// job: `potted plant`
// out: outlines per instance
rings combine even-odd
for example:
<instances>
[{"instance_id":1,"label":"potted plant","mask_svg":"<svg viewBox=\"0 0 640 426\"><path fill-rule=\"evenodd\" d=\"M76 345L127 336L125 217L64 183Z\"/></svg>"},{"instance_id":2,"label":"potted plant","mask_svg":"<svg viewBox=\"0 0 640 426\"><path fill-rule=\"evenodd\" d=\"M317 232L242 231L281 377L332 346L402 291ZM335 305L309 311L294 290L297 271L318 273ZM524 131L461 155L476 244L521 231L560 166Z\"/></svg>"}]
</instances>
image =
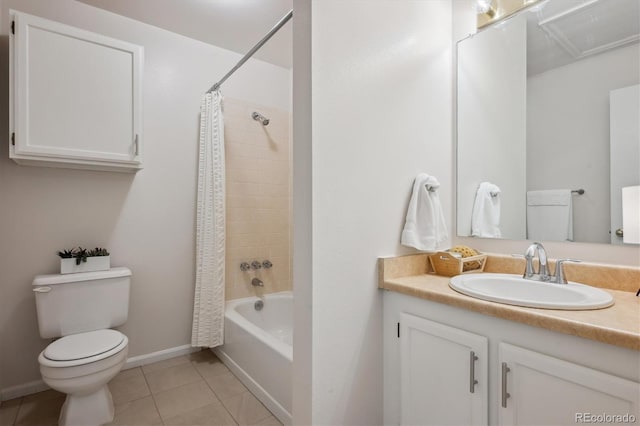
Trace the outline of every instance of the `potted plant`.
<instances>
[{"instance_id":1,"label":"potted plant","mask_svg":"<svg viewBox=\"0 0 640 426\"><path fill-rule=\"evenodd\" d=\"M110 254L105 248L97 248L89 250L81 247L63 250L58 252L58 255L61 259L60 273L63 274L83 272L101 271L110 269Z\"/></svg>"}]
</instances>

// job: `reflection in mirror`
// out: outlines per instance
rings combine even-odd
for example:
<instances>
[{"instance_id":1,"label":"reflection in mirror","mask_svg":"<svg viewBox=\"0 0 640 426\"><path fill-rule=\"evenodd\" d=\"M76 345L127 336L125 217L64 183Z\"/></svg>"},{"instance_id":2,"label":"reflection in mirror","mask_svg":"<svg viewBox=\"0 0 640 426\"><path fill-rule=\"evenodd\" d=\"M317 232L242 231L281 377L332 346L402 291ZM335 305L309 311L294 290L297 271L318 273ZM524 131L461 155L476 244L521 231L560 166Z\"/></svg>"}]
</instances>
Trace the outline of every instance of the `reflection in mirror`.
<instances>
[{"instance_id":1,"label":"reflection in mirror","mask_svg":"<svg viewBox=\"0 0 640 426\"><path fill-rule=\"evenodd\" d=\"M458 43L457 156L457 228L459 236L624 244L633 240L624 238L623 219L623 188L640 186L640 0L549 0L488 28ZM636 224L640 219L640 213L630 200L624 210L626 223Z\"/></svg>"}]
</instances>

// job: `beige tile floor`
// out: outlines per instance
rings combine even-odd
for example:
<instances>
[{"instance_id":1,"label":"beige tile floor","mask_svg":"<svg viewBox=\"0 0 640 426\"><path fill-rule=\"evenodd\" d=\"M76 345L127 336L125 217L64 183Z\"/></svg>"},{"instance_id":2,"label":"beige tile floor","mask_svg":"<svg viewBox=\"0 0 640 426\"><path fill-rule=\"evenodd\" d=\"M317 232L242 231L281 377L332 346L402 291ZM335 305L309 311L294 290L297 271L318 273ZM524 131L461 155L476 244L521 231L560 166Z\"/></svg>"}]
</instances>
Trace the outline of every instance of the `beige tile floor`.
<instances>
[{"instance_id":1,"label":"beige tile floor","mask_svg":"<svg viewBox=\"0 0 640 426\"><path fill-rule=\"evenodd\" d=\"M123 371L109 383L115 406L115 417L112 425L146 426L151 425L182 425L186 426L205 425L282 425L279 421L260 403L211 351L207 350ZM58 414L65 398L64 394L51 390L3 402L0 406L0 426L26 425L49 426L57 425Z\"/></svg>"}]
</instances>

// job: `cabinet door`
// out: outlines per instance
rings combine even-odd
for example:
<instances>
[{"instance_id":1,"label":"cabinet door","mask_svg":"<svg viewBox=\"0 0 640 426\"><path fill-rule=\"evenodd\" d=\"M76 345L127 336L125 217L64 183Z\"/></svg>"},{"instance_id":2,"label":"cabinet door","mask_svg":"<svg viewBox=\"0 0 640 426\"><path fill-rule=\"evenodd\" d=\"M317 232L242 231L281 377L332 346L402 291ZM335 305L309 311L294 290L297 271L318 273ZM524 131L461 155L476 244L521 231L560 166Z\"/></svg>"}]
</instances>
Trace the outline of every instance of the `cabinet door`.
<instances>
[{"instance_id":1,"label":"cabinet door","mask_svg":"<svg viewBox=\"0 0 640 426\"><path fill-rule=\"evenodd\" d=\"M13 142L10 153L12 158L75 163L105 163L119 164L123 167L139 165L141 161L141 97L142 47L23 13L13 12L15 33L12 37L12 122Z\"/></svg>"},{"instance_id":2,"label":"cabinet door","mask_svg":"<svg viewBox=\"0 0 640 426\"><path fill-rule=\"evenodd\" d=\"M640 397L640 384L566 361L500 342L499 349L500 370L503 376L500 381L500 393L499 424L504 425L572 425L579 423L595 423L588 416L635 416L637 422ZM604 418L596 423L624 423L623 417L613 422Z\"/></svg>"},{"instance_id":3,"label":"cabinet door","mask_svg":"<svg viewBox=\"0 0 640 426\"><path fill-rule=\"evenodd\" d=\"M400 314L401 365L401 425L487 425L487 371L488 361L487 338L406 313Z\"/></svg>"}]
</instances>

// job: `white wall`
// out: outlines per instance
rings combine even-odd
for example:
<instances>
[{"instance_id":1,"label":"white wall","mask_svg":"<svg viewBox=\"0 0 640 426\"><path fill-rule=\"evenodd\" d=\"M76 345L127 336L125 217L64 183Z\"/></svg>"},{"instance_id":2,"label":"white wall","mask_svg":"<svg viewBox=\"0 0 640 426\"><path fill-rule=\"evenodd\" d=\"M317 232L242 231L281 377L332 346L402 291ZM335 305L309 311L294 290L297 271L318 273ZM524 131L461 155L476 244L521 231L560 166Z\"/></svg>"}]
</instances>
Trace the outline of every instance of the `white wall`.
<instances>
[{"instance_id":1,"label":"white wall","mask_svg":"<svg viewBox=\"0 0 640 426\"><path fill-rule=\"evenodd\" d=\"M312 421L312 363L313 359L312 340L313 281L312 234L312 134L311 36L312 28L311 0L295 0L294 5L293 34L292 107L292 160L293 166L292 199L293 234L292 243L292 264L294 299L294 306L293 367L293 425L310 425Z\"/></svg>"},{"instance_id":2,"label":"white wall","mask_svg":"<svg viewBox=\"0 0 640 426\"><path fill-rule=\"evenodd\" d=\"M507 24L497 28L490 28L457 44L458 65L457 69L458 117L457 138L458 154L457 161L458 176L457 185L457 224L458 234L470 236L473 206L477 189L482 182L490 182L500 187L500 229L503 236L524 238L526 226L526 99L527 92L526 67L526 20L521 16L509 20Z\"/></svg>"},{"instance_id":3,"label":"white wall","mask_svg":"<svg viewBox=\"0 0 640 426\"><path fill-rule=\"evenodd\" d=\"M312 241L312 282L294 284L312 290L312 418L314 424L382 424L382 326L381 291L377 289L376 258L380 256L408 252L399 243L413 180L419 172L428 172L441 181L440 194L446 215L450 217L452 188L451 159L451 1L414 1L312 0L312 101L312 161L312 185L305 188L294 186L294 200L303 190L311 191ZM307 157L295 155L300 139L294 141L294 168L304 165ZM296 320L306 314L296 310ZM297 66L294 55L294 74Z\"/></svg>"},{"instance_id":4,"label":"white wall","mask_svg":"<svg viewBox=\"0 0 640 426\"><path fill-rule=\"evenodd\" d=\"M640 266L640 247L630 247L582 243L544 242L549 255L554 258L577 258L585 261L635 266ZM479 239L463 237L455 237L453 243L458 244L466 244L486 252L511 254L509 253L523 254L529 242L522 240L511 240ZM474 0L453 0L453 29L454 43L468 35L475 32L475 19L472 11Z\"/></svg>"},{"instance_id":5,"label":"white wall","mask_svg":"<svg viewBox=\"0 0 640 426\"><path fill-rule=\"evenodd\" d=\"M232 67L241 55L181 36L70 0L2 0L2 50L1 81L8 82L8 10L12 8L144 46L145 50L144 101L145 168L136 175L19 166L8 159L8 84L0 85L1 110L0 133L0 277L0 390L16 392L15 387L40 378L37 355L48 342L39 338L31 282L36 274L55 273L58 269L57 249L77 245L106 247L112 252L112 264L128 266L133 270L129 321L122 329L130 338L130 357L190 343L194 279L195 192L200 98L203 92ZM223 89L227 96L286 110L290 109L290 71L252 59L227 81Z\"/></svg>"},{"instance_id":6,"label":"white wall","mask_svg":"<svg viewBox=\"0 0 640 426\"><path fill-rule=\"evenodd\" d=\"M610 226L609 95L609 91L639 83L640 77L640 49L637 43L583 59L529 78L527 96L527 190L556 189L565 188L574 189L585 188L585 195L573 197L574 241L605 243L610 243L609 230Z\"/></svg>"}]
</instances>

